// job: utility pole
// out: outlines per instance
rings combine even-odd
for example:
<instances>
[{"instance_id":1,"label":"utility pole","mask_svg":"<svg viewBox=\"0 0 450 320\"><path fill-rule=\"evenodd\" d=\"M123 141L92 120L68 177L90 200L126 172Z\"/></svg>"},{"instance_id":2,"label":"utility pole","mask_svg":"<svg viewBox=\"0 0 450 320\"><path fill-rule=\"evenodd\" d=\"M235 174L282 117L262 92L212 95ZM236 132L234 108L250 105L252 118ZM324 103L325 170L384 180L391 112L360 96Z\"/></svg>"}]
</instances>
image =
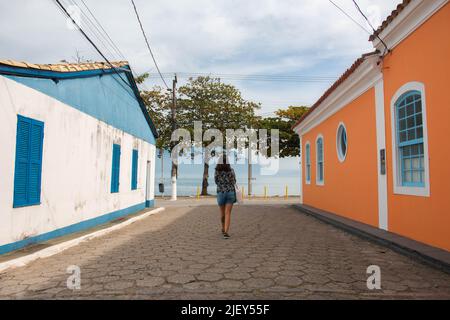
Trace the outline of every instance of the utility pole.
<instances>
[{"instance_id":1,"label":"utility pole","mask_svg":"<svg viewBox=\"0 0 450 320\"><path fill-rule=\"evenodd\" d=\"M176 92L177 78L176 73L174 76L172 92L172 106L171 110L172 122L172 132L176 130L177 129L176 120ZM177 200L177 175L178 165L172 161L171 180L171 187L172 192L171 199L173 201Z\"/></svg>"},{"instance_id":2,"label":"utility pole","mask_svg":"<svg viewBox=\"0 0 450 320\"><path fill-rule=\"evenodd\" d=\"M255 151L257 146L258 145L254 145L254 133L255 133L254 129L250 127L249 131L248 140L248 189L247 193L250 198L252 195L252 183L253 179L252 174L252 165L253 159L252 161L253 153L253 147L255 147Z\"/></svg>"},{"instance_id":3,"label":"utility pole","mask_svg":"<svg viewBox=\"0 0 450 320\"><path fill-rule=\"evenodd\" d=\"M160 148L161 164L161 181L160 185L163 187L161 188L160 186L160 190L162 189L162 192L160 191L162 193L162 197L164 198L164 149L162 148Z\"/></svg>"},{"instance_id":4,"label":"utility pole","mask_svg":"<svg viewBox=\"0 0 450 320\"><path fill-rule=\"evenodd\" d=\"M251 147L249 142L248 151L248 189L248 196L250 197L252 194L252 152Z\"/></svg>"}]
</instances>

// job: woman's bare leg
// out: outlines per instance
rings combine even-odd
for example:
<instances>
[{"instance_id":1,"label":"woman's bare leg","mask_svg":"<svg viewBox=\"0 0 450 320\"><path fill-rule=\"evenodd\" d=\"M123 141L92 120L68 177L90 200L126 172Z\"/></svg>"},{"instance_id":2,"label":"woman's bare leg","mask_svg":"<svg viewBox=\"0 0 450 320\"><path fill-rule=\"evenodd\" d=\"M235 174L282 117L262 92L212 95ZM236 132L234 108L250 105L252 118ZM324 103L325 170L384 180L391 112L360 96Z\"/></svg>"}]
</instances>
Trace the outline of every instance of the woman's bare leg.
<instances>
[{"instance_id":1,"label":"woman's bare leg","mask_svg":"<svg viewBox=\"0 0 450 320\"><path fill-rule=\"evenodd\" d=\"M224 229L225 225L225 205L223 206L219 206L221 214L221 218L222 232L224 232L225 228Z\"/></svg>"},{"instance_id":2,"label":"woman's bare leg","mask_svg":"<svg viewBox=\"0 0 450 320\"><path fill-rule=\"evenodd\" d=\"M231 219L231 213L233 206L233 204L226 204L225 207L225 218L224 229L225 233L228 233L230 227Z\"/></svg>"}]
</instances>

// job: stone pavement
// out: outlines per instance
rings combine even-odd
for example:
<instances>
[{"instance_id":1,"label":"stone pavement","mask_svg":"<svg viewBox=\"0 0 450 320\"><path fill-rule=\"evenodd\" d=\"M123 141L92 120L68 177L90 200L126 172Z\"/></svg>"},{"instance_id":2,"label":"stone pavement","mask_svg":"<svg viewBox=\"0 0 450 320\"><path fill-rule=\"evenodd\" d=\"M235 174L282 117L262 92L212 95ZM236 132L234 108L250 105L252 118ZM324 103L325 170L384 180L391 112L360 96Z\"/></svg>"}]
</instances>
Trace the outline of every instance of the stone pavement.
<instances>
[{"instance_id":1,"label":"stone pavement","mask_svg":"<svg viewBox=\"0 0 450 320\"><path fill-rule=\"evenodd\" d=\"M102 237L81 244L54 256L33 262L27 266L8 270L0 274L0 299L9 299L229 299L393 299L450 299L450 275L422 264L378 245L371 243L302 214L282 200L252 203L235 207L232 218L231 239L222 240L217 207L212 200L206 201L194 201L180 202L173 206L168 205L166 211L152 216ZM378 265L381 269L381 290L368 290L366 284L367 277L366 270L369 265ZM69 275L66 271L69 265L78 265L81 271L81 290L69 290L66 285Z\"/></svg>"}]
</instances>

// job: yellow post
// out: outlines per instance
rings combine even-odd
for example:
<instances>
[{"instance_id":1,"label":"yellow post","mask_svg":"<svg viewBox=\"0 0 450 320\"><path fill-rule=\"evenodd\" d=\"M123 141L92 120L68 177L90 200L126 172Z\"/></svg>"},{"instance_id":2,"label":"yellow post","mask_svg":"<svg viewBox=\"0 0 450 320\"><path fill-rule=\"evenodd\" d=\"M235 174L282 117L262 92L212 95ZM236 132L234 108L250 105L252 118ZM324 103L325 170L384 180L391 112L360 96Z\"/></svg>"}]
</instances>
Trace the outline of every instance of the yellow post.
<instances>
[{"instance_id":1,"label":"yellow post","mask_svg":"<svg viewBox=\"0 0 450 320\"><path fill-rule=\"evenodd\" d=\"M286 184L285 189L285 198L287 201L288 197L288 187Z\"/></svg>"},{"instance_id":2,"label":"yellow post","mask_svg":"<svg viewBox=\"0 0 450 320\"><path fill-rule=\"evenodd\" d=\"M267 197L267 186L264 186L264 199L268 198Z\"/></svg>"},{"instance_id":3,"label":"yellow post","mask_svg":"<svg viewBox=\"0 0 450 320\"><path fill-rule=\"evenodd\" d=\"M200 199L200 188L201 187L197 186L197 199Z\"/></svg>"},{"instance_id":4,"label":"yellow post","mask_svg":"<svg viewBox=\"0 0 450 320\"><path fill-rule=\"evenodd\" d=\"M242 197L244 200L245 196L245 191L244 193L245 189L243 185L242 187Z\"/></svg>"}]
</instances>

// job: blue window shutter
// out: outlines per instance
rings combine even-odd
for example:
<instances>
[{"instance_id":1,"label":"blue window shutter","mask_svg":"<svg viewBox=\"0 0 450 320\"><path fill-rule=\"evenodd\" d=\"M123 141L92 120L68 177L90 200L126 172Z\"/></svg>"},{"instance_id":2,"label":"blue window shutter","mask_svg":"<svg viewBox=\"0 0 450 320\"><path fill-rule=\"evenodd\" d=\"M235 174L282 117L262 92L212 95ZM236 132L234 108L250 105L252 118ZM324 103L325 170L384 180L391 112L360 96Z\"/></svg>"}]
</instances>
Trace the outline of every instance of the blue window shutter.
<instances>
[{"instance_id":1,"label":"blue window shutter","mask_svg":"<svg viewBox=\"0 0 450 320\"><path fill-rule=\"evenodd\" d=\"M16 149L15 171L14 182L14 192L13 207L18 207L37 204L40 204L41 186L42 156L43 147L44 123L39 121L24 117L19 115L17 126Z\"/></svg>"},{"instance_id":2,"label":"blue window shutter","mask_svg":"<svg viewBox=\"0 0 450 320\"><path fill-rule=\"evenodd\" d=\"M121 149L120 145L117 145L117 158L116 175L116 192L119 192L120 180L120 165Z\"/></svg>"},{"instance_id":3,"label":"blue window shutter","mask_svg":"<svg viewBox=\"0 0 450 320\"><path fill-rule=\"evenodd\" d=\"M120 145L114 144L113 145L113 154L112 165L111 186L111 193L115 193L119 192L119 185L120 165Z\"/></svg>"},{"instance_id":4,"label":"blue window shutter","mask_svg":"<svg viewBox=\"0 0 450 320\"><path fill-rule=\"evenodd\" d=\"M13 207L27 205L28 193L27 186L28 177L29 173L29 158L30 140L31 124L31 120L23 117L19 116L17 125L16 148L15 173L14 182L14 194Z\"/></svg>"},{"instance_id":5,"label":"blue window shutter","mask_svg":"<svg viewBox=\"0 0 450 320\"><path fill-rule=\"evenodd\" d=\"M136 190L137 188L137 182L138 164L138 150L135 150L134 148L132 155L132 171L131 188L132 190Z\"/></svg>"},{"instance_id":6,"label":"blue window shutter","mask_svg":"<svg viewBox=\"0 0 450 320\"><path fill-rule=\"evenodd\" d=\"M34 204L40 203L41 187L41 176L42 160L43 138L43 124L33 120L32 123L30 137L30 152L29 175L29 179L28 183L29 189L29 203Z\"/></svg>"}]
</instances>

